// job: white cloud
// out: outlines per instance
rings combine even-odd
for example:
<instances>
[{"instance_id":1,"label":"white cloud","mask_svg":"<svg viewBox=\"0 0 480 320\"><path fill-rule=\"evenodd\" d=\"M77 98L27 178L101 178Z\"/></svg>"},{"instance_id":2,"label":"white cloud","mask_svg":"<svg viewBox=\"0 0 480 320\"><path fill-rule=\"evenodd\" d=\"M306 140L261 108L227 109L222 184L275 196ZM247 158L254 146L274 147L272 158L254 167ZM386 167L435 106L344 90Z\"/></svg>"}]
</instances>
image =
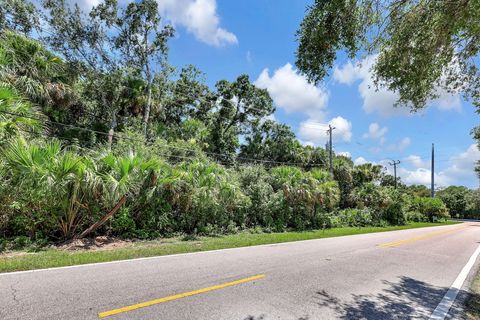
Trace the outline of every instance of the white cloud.
<instances>
[{"instance_id":1,"label":"white cloud","mask_svg":"<svg viewBox=\"0 0 480 320\"><path fill-rule=\"evenodd\" d=\"M277 106L282 109L288 114L295 113L303 113L317 121L323 121L326 107L328 101L329 95L327 91L308 82L306 78L295 70L289 62L287 64L276 70L271 77L268 69L264 69L255 82L256 86L267 89L272 98Z\"/></svg>"},{"instance_id":2,"label":"white cloud","mask_svg":"<svg viewBox=\"0 0 480 320\"><path fill-rule=\"evenodd\" d=\"M408 147L411 143L411 139L408 137L407 137L403 139L398 143L397 148L400 151L402 151Z\"/></svg>"},{"instance_id":3,"label":"white cloud","mask_svg":"<svg viewBox=\"0 0 480 320\"><path fill-rule=\"evenodd\" d=\"M442 169L438 169L444 162L437 158L436 165L435 176L434 174L436 188L441 187L445 187L451 185L462 185L474 188L478 187L478 179L474 171L476 161L480 160L480 152L476 144L472 144L463 152L456 156L451 157L447 161L447 165ZM431 165L430 158L422 158L417 155L410 155L402 160L399 166L397 166L397 175L401 178L402 182L408 185L419 184L425 185L429 187L431 183ZM381 160L376 163L385 167L387 173L393 175L393 166L388 165L391 160ZM377 162L369 161L362 157L358 157L354 161L355 166L369 162L374 164Z\"/></svg>"},{"instance_id":4,"label":"white cloud","mask_svg":"<svg viewBox=\"0 0 480 320\"><path fill-rule=\"evenodd\" d=\"M352 126L351 122L347 120L340 116L339 116L332 119L327 123L318 122L312 119L309 119L300 123L299 131L298 133L300 138L304 140L313 142L317 145L322 146L326 143L328 139L327 132L329 124L336 128L333 132L332 138L334 142L342 140L348 142L351 140L352 134Z\"/></svg>"},{"instance_id":5,"label":"white cloud","mask_svg":"<svg viewBox=\"0 0 480 320\"><path fill-rule=\"evenodd\" d=\"M74 4L78 4L79 7L85 11L88 12L95 6L96 6L102 2L104 2L101 0L70 0L70 1L65 3L69 4L68 3L72 5L73 6ZM35 1L36 4L37 2L40 6L41 4L41 2L39 1Z\"/></svg>"},{"instance_id":6,"label":"white cloud","mask_svg":"<svg viewBox=\"0 0 480 320\"><path fill-rule=\"evenodd\" d=\"M269 120L277 122L277 120L274 114L271 114L267 116L266 115L265 120Z\"/></svg>"},{"instance_id":7,"label":"white cloud","mask_svg":"<svg viewBox=\"0 0 480 320\"><path fill-rule=\"evenodd\" d=\"M441 110L453 110L458 112L461 111L461 100L459 94L453 95L449 93L443 89L442 89L437 91L439 98L432 102L432 104Z\"/></svg>"},{"instance_id":8,"label":"white cloud","mask_svg":"<svg viewBox=\"0 0 480 320\"><path fill-rule=\"evenodd\" d=\"M403 162L413 165L416 168L423 168L428 167L430 162L427 160L423 160L420 156L416 155L411 155L403 159Z\"/></svg>"},{"instance_id":9,"label":"white cloud","mask_svg":"<svg viewBox=\"0 0 480 320\"><path fill-rule=\"evenodd\" d=\"M411 145L411 139L408 137L406 137L394 144L390 144L388 147L388 150L391 151L396 151L400 152L405 150L405 149Z\"/></svg>"},{"instance_id":10,"label":"white cloud","mask_svg":"<svg viewBox=\"0 0 480 320\"><path fill-rule=\"evenodd\" d=\"M385 141L385 135L388 131L388 130L387 126L382 128L378 123L371 123L369 126L368 132L363 135L363 138L377 139L380 140L380 144L383 144Z\"/></svg>"},{"instance_id":11,"label":"white cloud","mask_svg":"<svg viewBox=\"0 0 480 320\"><path fill-rule=\"evenodd\" d=\"M360 165L370 162L368 161L364 158L363 157L359 157L355 159L354 162L355 165Z\"/></svg>"},{"instance_id":12,"label":"white cloud","mask_svg":"<svg viewBox=\"0 0 480 320\"><path fill-rule=\"evenodd\" d=\"M361 67L357 65L355 65L350 61L349 61L339 69L337 65L334 69L333 77L337 82L350 85L354 83L355 81L360 79L362 78L361 71Z\"/></svg>"},{"instance_id":13,"label":"white cloud","mask_svg":"<svg viewBox=\"0 0 480 320\"><path fill-rule=\"evenodd\" d=\"M359 80L358 90L363 100L363 108L366 113L377 113L384 117L397 116L405 116L410 114L410 109L406 107L396 107L394 102L398 101L399 96L397 92L390 91L383 87L376 88L373 79L372 68L378 55L369 55L360 62L348 62L340 67L335 67L333 75L334 79L340 83L350 85ZM461 110L461 102L458 94L452 94L439 88L436 93L440 96L433 101L430 101L429 104L441 110L453 110L457 111Z\"/></svg>"},{"instance_id":14,"label":"white cloud","mask_svg":"<svg viewBox=\"0 0 480 320\"><path fill-rule=\"evenodd\" d=\"M336 154L342 156L346 157L351 158L351 153L347 151L339 151L341 152L336 152Z\"/></svg>"},{"instance_id":15,"label":"white cloud","mask_svg":"<svg viewBox=\"0 0 480 320\"><path fill-rule=\"evenodd\" d=\"M217 4L216 0L157 0L159 11L162 17L175 26L181 26L185 27L187 31L195 36L199 40L207 44L219 47L231 44L238 44L238 40L235 34L220 27L220 19L217 13ZM67 0L72 4L77 3L81 8L87 12L91 10L93 6L100 4L104 0ZM119 3L121 6L125 6L134 0L120 0Z\"/></svg>"},{"instance_id":16,"label":"white cloud","mask_svg":"<svg viewBox=\"0 0 480 320\"><path fill-rule=\"evenodd\" d=\"M476 187L478 182L476 175L474 171L476 161L480 159L480 152L478 149L476 144L473 144L468 147L466 151L456 156L451 157L448 161L448 166L444 169L435 171L435 183L436 187L444 187L450 185L465 185L471 187ZM404 159L397 171L403 182L409 185L412 184L421 184L430 186L431 180L431 176L430 159L423 159L416 155L411 155ZM410 170L406 168L411 164L414 168ZM389 172L393 170L390 167ZM437 167L439 163L437 159Z\"/></svg>"},{"instance_id":17,"label":"white cloud","mask_svg":"<svg viewBox=\"0 0 480 320\"><path fill-rule=\"evenodd\" d=\"M478 181L476 175L474 171L476 161L480 160L480 151L476 144L471 144L466 151L457 156L455 156L450 159L450 166L442 172L444 173L452 183L459 184L463 184L465 180L473 180L476 182Z\"/></svg>"},{"instance_id":18,"label":"white cloud","mask_svg":"<svg viewBox=\"0 0 480 320\"><path fill-rule=\"evenodd\" d=\"M398 176L401 177L402 182L408 185L417 184L425 185L430 187L431 179L431 170L424 168L417 168L413 170L408 170L404 168L400 167L397 171ZM441 173L435 174L435 182L437 186L444 186L449 185L449 181L448 177L446 177L444 173L440 172Z\"/></svg>"},{"instance_id":19,"label":"white cloud","mask_svg":"<svg viewBox=\"0 0 480 320\"><path fill-rule=\"evenodd\" d=\"M220 27L220 19L217 13L217 5L216 0L157 0L160 13L169 21L174 25L179 25L183 26L199 40L207 44L218 47L230 44L238 44L238 39L234 34Z\"/></svg>"},{"instance_id":20,"label":"white cloud","mask_svg":"<svg viewBox=\"0 0 480 320\"><path fill-rule=\"evenodd\" d=\"M250 51L247 51L246 55L246 59L248 63L250 63L254 60L253 59L252 55Z\"/></svg>"},{"instance_id":21,"label":"white cloud","mask_svg":"<svg viewBox=\"0 0 480 320\"><path fill-rule=\"evenodd\" d=\"M313 147L316 145L311 141L305 141L299 140L300 143L304 146L309 146Z\"/></svg>"}]
</instances>

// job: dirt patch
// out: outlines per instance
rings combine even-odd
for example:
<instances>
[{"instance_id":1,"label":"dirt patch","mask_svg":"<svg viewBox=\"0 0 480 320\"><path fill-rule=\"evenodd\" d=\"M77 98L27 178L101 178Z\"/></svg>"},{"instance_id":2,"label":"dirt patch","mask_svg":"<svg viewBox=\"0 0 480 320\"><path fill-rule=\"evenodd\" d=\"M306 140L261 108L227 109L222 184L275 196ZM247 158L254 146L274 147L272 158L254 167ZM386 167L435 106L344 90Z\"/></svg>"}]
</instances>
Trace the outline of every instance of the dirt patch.
<instances>
[{"instance_id":1,"label":"dirt patch","mask_svg":"<svg viewBox=\"0 0 480 320\"><path fill-rule=\"evenodd\" d=\"M126 240L122 240L117 238L104 236L100 236L95 238L90 238L71 240L68 241L56 246L55 248L61 250L69 251L88 250L108 250L115 249L132 246L134 241Z\"/></svg>"},{"instance_id":2,"label":"dirt patch","mask_svg":"<svg viewBox=\"0 0 480 320\"><path fill-rule=\"evenodd\" d=\"M21 251L14 251L10 252L6 251L8 252L0 253L0 258L12 258L27 255L32 253Z\"/></svg>"}]
</instances>

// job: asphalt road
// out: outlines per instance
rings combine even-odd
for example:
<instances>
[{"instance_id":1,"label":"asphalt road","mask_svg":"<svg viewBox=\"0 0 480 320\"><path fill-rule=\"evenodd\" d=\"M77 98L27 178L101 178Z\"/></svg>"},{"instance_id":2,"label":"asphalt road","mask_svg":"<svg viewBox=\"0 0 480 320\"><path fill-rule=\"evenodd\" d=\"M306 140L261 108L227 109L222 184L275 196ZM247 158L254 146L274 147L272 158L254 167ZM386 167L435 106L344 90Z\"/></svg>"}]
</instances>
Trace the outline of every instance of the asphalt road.
<instances>
[{"instance_id":1,"label":"asphalt road","mask_svg":"<svg viewBox=\"0 0 480 320\"><path fill-rule=\"evenodd\" d=\"M300 319L428 319L479 245L480 235L480 222L468 222L456 225L342 237L199 253L31 272L0 274L0 319L98 319L102 316L106 319L237 319L241 320ZM459 320L461 314L455 303L448 317Z\"/></svg>"}]
</instances>

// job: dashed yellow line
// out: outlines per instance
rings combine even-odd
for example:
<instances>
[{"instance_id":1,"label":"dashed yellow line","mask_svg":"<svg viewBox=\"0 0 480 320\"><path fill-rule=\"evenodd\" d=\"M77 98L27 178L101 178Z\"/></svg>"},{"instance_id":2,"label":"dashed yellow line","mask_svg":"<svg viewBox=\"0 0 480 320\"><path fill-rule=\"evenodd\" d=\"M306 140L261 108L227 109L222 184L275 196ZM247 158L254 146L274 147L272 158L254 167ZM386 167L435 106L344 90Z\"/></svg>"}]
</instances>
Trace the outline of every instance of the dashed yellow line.
<instances>
[{"instance_id":1,"label":"dashed yellow line","mask_svg":"<svg viewBox=\"0 0 480 320\"><path fill-rule=\"evenodd\" d=\"M444 235L452 233L466 229L469 226L465 227L439 231L411 238L393 242L378 245L381 247L386 248L388 248L395 247L411 243L418 241L423 240L442 235Z\"/></svg>"},{"instance_id":2,"label":"dashed yellow line","mask_svg":"<svg viewBox=\"0 0 480 320\"><path fill-rule=\"evenodd\" d=\"M120 308L108 311L98 313L98 318L103 318L114 315L126 312L135 310L141 308L147 307L158 304L183 298L195 295L228 287L256 280L261 279L266 276L262 274L238 280L209 287L197 290L174 295L169 296L149 301Z\"/></svg>"}]
</instances>

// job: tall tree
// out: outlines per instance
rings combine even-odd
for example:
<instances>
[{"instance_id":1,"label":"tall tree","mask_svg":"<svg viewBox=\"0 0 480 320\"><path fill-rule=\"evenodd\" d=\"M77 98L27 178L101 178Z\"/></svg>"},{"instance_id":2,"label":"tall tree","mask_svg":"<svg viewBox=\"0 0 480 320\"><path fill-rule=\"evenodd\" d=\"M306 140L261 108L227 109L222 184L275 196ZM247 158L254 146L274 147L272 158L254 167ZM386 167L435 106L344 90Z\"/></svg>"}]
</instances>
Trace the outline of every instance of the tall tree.
<instances>
[{"instance_id":1,"label":"tall tree","mask_svg":"<svg viewBox=\"0 0 480 320\"><path fill-rule=\"evenodd\" d=\"M117 4L115 0L108 0L94 8L88 15L76 4L73 7L64 0L43 0L43 6L47 13L43 17L46 21L46 26L41 39L46 43L56 52L63 56L68 62L82 71L91 69L99 73L105 73L117 68L121 62L119 51L115 48L113 35L117 34L111 30L109 16L105 13L109 7L116 8Z\"/></svg>"},{"instance_id":2,"label":"tall tree","mask_svg":"<svg viewBox=\"0 0 480 320\"><path fill-rule=\"evenodd\" d=\"M207 124L209 119L209 113L214 105L216 98L214 94L204 82L204 74L191 64L181 69L177 80L171 83L169 90L169 96L165 99L164 118L166 125L171 126L178 126L183 121L192 117L204 122Z\"/></svg>"},{"instance_id":3,"label":"tall tree","mask_svg":"<svg viewBox=\"0 0 480 320\"><path fill-rule=\"evenodd\" d=\"M95 118L89 118L89 123L94 123L109 127L112 136L116 125L119 109L119 99L123 84L125 69L122 65L120 52L115 46L115 34L119 33L112 30L110 17L108 14L111 7L116 8L117 2L108 0L94 8L89 14L84 13L77 4L72 6L64 0L43 0L43 6L47 13L44 17L46 27L41 38L51 48L65 58L71 68L81 75L81 81L78 89L84 98L82 102L84 111Z\"/></svg>"},{"instance_id":4,"label":"tall tree","mask_svg":"<svg viewBox=\"0 0 480 320\"><path fill-rule=\"evenodd\" d=\"M121 11L120 15L117 15L114 24L119 29L119 33L115 40L115 45L121 52L126 61L127 65L137 70L144 76L146 83L146 89L147 101L143 113L143 126L144 134L146 135L150 116L152 97L152 84L157 70L154 69L154 63L158 67L164 64L168 51L167 42L174 34L174 30L170 25L162 26L158 8L158 3L154 0L142 0L129 3L125 9Z\"/></svg>"},{"instance_id":5,"label":"tall tree","mask_svg":"<svg viewBox=\"0 0 480 320\"><path fill-rule=\"evenodd\" d=\"M466 99L471 98L480 113L480 80L477 62L480 48L480 5L478 1L464 0L321 0L317 0L309 9L297 33L299 43L296 63L299 69L315 82L321 81L328 73L336 59L338 50L344 50L353 58L358 52L378 53L373 69L376 84L400 93L398 104L409 106L413 111L423 108L443 90L452 93L462 93ZM475 137L479 138L477 128Z\"/></svg>"},{"instance_id":6,"label":"tall tree","mask_svg":"<svg viewBox=\"0 0 480 320\"><path fill-rule=\"evenodd\" d=\"M28 1L22 0L0 0L0 31L6 29L25 34L25 35L38 28L39 26L39 17L38 12L34 4Z\"/></svg>"},{"instance_id":7,"label":"tall tree","mask_svg":"<svg viewBox=\"0 0 480 320\"><path fill-rule=\"evenodd\" d=\"M254 125L251 132L245 137L246 143L241 146L240 156L260 160L268 160L282 162L297 162L301 151L302 147L296 138L294 133L288 125L276 123L274 120L267 120L258 125Z\"/></svg>"},{"instance_id":8,"label":"tall tree","mask_svg":"<svg viewBox=\"0 0 480 320\"><path fill-rule=\"evenodd\" d=\"M437 192L437 196L444 202L449 211L452 216L458 215L462 217L464 216L466 209L467 211L468 202L471 198L471 191L467 188L463 186L450 186Z\"/></svg>"},{"instance_id":9,"label":"tall tree","mask_svg":"<svg viewBox=\"0 0 480 320\"><path fill-rule=\"evenodd\" d=\"M143 107L143 128L145 135L151 112L153 97L153 85L158 73L162 71L166 59L168 39L173 36L173 29L170 25L162 27L157 2L153 0L146 0L131 2L124 8L120 6L117 0L107 0L94 7L88 15L83 12L78 5L71 7L63 0L44 0L44 6L48 11L48 19L51 35L44 37L45 41L68 60L82 70L83 74L87 75L86 80L92 82L86 87L97 88L98 104L104 107L110 119L110 131L112 132L115 126L121 98L129 95L139 96L134 91L139 88L143 88L145 99ZM146 85L136 86L132 88L122 88L122 82L114 79L123 79L127 76L133 79L138 78L143 80ZM126 95L120 91L130 89L134 92ZM143 81L133 81L134 85Z\"/></svg>"},{"instance_id":10,"label":"tall tree","mask_svg":"<svg viewBox=\"0 0 480 320\"><path fill-rule=\"evenodd\" d=\"M247 75L240 75L233 83L226 80L222 80L216 83L217 95L217 102L218 110L214 116L212 132L212 140L211 151L229 155L230 158L238 147L238 136L251 132L253 126L258 123L260 119L270 115L274 112L273 102L267 90L258 88L251 83Z\"/></svg>"}]
</instances>

